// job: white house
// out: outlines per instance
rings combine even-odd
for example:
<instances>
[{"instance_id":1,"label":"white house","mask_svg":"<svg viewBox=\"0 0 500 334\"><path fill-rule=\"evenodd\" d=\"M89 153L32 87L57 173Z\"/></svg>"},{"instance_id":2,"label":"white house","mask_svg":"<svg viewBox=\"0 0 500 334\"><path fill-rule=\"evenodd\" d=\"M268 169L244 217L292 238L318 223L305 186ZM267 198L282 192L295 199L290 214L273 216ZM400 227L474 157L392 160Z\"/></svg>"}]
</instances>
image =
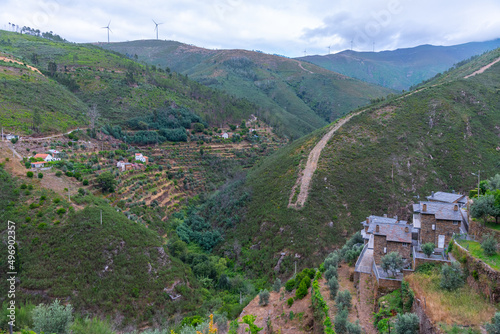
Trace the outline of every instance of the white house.
<instances>
[{"instance_id":1,"label":"white house","mask_svg":"<svg viewBox=\"0 0 500 334\"><path fill-rule=\"evenodd\" d=\"M136 161L140 161L144 163L147 163L149 159L147 156L144 156L140 153L135 153L135 159Z\"/></svg>"},{"instance_id":2,"label":"white house","mask_svg":"<svg viewBox=\"0 0 500 334\"><path fill-rule=\"evenodd\" d=\"M220 136L225 139L228 139L229 137L228 133L224 132L226 133L224 133Z\"/></svg>"},{"instance_id":3,"label":"white house","mask_svg":"<svg viewBox=\"0 0 500 334\"><path fill-rule=\"evenodd\" d=\"M40 158L44 160L46 162L54 161L55 159L49 154L42 154L38 153L40 154L36 154L33 158L37 159Z\"/></svg>"}]
</instances>

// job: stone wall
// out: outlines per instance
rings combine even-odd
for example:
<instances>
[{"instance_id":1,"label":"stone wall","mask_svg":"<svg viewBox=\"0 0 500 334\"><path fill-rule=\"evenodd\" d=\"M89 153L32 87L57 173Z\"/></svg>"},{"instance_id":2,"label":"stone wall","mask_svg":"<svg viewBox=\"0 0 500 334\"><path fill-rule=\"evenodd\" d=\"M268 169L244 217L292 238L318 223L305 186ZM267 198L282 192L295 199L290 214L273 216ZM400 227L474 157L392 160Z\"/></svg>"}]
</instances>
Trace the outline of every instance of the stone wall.
<instances>
[{"instance_id":1,"label":"stone wall","mask_svg":"<svg viewBox=\"0 0 500 334\"><path fill-rule=\"evenodd\" d=\"M403 243L390 241L387 241L385 236L378 235L374 235L374 260L376 264L381 265L381 258L388 253L394 251L398 252L405 259L410 259L411 249L411 244L405 244L408 246L403 246ZM388 251L384 254L384 248Z\"/></svg>"},{"instance_id":2,"label":"stone wall","mask_svg":"<svg viewBox=\"0 0 500 334\"><path fill-rule=\"evenodd\" d=\"M483 235L489 234L493 234L498 242L500 242L500 231L493 230L484 226L484 225L474 219L470 219L469 222L469 235L473 235L474 236L476 240L482 240Z\"/></svg>"},{"instance_id":3,"label":"stone wall","mask_svg":"<svg viewBox=\"0 0 500 334\"><path fill-rule=\"evenodd\" d=\"M468 273L467 280L468 285L477 292L489 298L490 302L495 303L500 302L500 272L493 269L482 261L470 255L471 254L456 242L454 242L453 253L460 261L465 255L465 261L461 261L467 269L465 273Z\"/></svg>"},{"instance_id":4,"label":"stone wall","mask_svg":"<svg viewBox=\"0 0 500 334\"><path fill-rule=\"evenodd\" d=\"M444 220L436 220L434 215L426 214L421 214L421 226L420 239L422 244L425 243L431 242L438 246L438 235L445 235L445 241L444 245L445 249L450 241L451 241L453 234L457 234L460 233L460 224L454 225L452 221ZM432 225L435 225L435 230L432 230Z\"/></svg>"},{"instance_id":5,"label":"stone wall","mask_svg":"<svg viewBox=\"0 0 500 334\"><path fill-rule=\"evenodd\" d=\"M440 333L438 326L434 325L434 324L430 319L425 312L426 304L425 306L425 301L419 299L419 298L415 297L412 307L412 312L418 315L420 322L420 327L419 334L435 334Z\"/></svg>"},{"instance_id":6,"label":"stone wall","mask_svg":"<svg viewBox=\"0 0 500 334\"><path fill-rule=\"evenodd\" d=\"M415 260L415 268L416 268L420 265L427 262L432 263L444 264L445 263L450 263L450 261L443 260L439 260L428 258L422 258L416 257Z\"/></svg>"}]
</instances>

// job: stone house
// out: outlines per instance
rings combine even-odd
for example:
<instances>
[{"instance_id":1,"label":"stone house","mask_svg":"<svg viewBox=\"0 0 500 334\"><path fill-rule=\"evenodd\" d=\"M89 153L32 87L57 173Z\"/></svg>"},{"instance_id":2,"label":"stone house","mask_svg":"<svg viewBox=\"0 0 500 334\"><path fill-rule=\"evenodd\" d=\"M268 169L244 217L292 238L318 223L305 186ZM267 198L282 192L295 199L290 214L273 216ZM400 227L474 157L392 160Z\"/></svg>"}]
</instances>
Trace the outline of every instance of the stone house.
<instances>
[{"instance_id":1,"label":"stone house","mask_svg":"<svg viewBox=\"0 0 500 334\"><path fill-rule=\"evenodd\" d=\"M148 163L149 158L146 156L144 156L140 153L135 153L135 159L136 161L140 161L144 163Z\"/></svg>"},{"instance_id":2,"label":"stone house","mask_svg":"<svg viewBox=\"0 0 500 334\"><path fill-rule=\"evenodd\" d=\"M459 204L459 207L464 207L467 203L467 197L464 195L454 193L440 192L435 192L437 193L432 192L431 196L427 196L427 200L431 202L451 203L455 203Z\"/></svg>"},{"instance_id":3,"label":"stone house","mask_svg":"<svg viewBox=\"0 0 500 334\"><path fill-rule=\"evenodd\" d=\"M375 228L373 232L374 239L373 248L373 256L376 265L380 265L382 256L394 251L399 253L402 256L403 260L409 260L410 258L412 244L411 231L411 226L404 223L398 223L394 224L381 224L375 225Z\"/></svg>"},{"instance_id":4,"label":"stone house","mask_svg":"<svg viewBox=\"0 0 500 334\"><path fill-rule=\"evenodd\" d=\"M420 226L419 239L419 243L422 244L430 242L434 243L439 249L444 249L451 240L453 234L457 234L461 233L461 228L463 217L459 203L453 203L433 201L423 201L413 205L414 216Z\"/></svg>"}]
</instances>

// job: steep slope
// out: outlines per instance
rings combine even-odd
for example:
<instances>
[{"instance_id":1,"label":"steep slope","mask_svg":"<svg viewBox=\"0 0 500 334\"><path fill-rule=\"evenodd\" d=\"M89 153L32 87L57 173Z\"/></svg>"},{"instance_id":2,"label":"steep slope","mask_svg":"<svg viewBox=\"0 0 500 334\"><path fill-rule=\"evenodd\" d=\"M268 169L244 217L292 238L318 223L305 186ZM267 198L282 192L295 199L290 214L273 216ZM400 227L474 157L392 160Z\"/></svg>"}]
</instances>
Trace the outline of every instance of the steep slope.
<instances>
[{"instance_id":1,"label":"steep slope","mask_svg":"<svg viewBox=\"0 0 500 334\"><path fill-rule=\"evenodd\" d=\"M0 165L0 218L3 222L0 229L1 238L7 241L7 220L14 222L17 244L16 249L15 270L8 270L7 247L1 249L0 267L3 272L16 271L19 282L16 293L16 305L20 305L21 301L29 300L33 303L46 302L58 298L71 303L80 314L86 314L111 317L115 326L121 328L133 324L146 323L170 314L195 310L201 299L194 291L199 286L188 267L169 255L161 237L151 229L127 219L125 215L110 206L103 200L95 199L96 205L88 205L85 209L75 212L71 205L52 192L39 187L35 182L29 184L32 189L13 179ZM6 279L1 281L0 286L1 291L7 291ZM0 301L6 301L6 294Z\"/></svg>"},{"instance_id":2,"label":"steep slope","mask_svg":"<svg viewBox=\"0 0 500 334\"><path fill-rule=\"evenodd\" d=\"M35 130L42 132L48 132L70 128L74 128L85 123L84 114L87 107L76 96L60 85L46 77L36 69L30 69L20 61L12 57L0 54L0 124L4 127L4 131L19 129L25 133L30 133Z\"/></svg>"},{"instance_id":3,"label":"steep slope","mask_svg":"<svg viewBox=\"0 0 500 334\"><path fill-rule=\"evenodd\" d=\"M249 174L246 185L252 194L251 200L244 210L245 218L230 234L230 240L235 239L247 247L246 257L248 266L253 272L269 274L281 257L279 274L287 275L293 272L293 262L297 261L302 267L317 264L317 254L339 245L345 236L359 229L359 223L369 214L381 214L397 215L403 219L409 219L409 205L418 198L438 190L467 192L477 181L471 173L480 169L485 176L492 175L498 168L500 161L498 157L500 128L500 97L498 90L500 79L500 63L496 63L483 72L467 79L458 79L440 84L432 83L420 90L371 106L352 118L337 130L322 150L311 180L309 192L303 208L288 207L293 188L306 164L309 153L334 124L319 130L295 142L266 159ZM466 65L471 73L482 67L486 57L493 59L500 57L500 50L496 50Z\"/></svg>"},{"instance_id":4,"label":"steep slope","mask_svg":"<svg viewBox=\"0 0 500 334\"><path fill-rule=\"evenodd\" d=\"M259 112L264 119L271 119L274 126L297 137L310 132L344 115L351 110L366 104L372 99L387 95L391 90L352 79L310 64L282 57L244 50L210 50L171 41L143 40L139 41L107 44L102 47L123 53L152 65L167 67L184 74L195 80L208 86L221 89L235 96L248 99L264 110Z\"/></svg>"},{"instance_id":5,"label":"steep slope","mask_svg":"<svg viewBox=\"0 0 500 334\"><path fill-rule=\"evenodd\" d=\"M410 87L430 78L437 74L445 71L455 64L469 58L500 47L500 39L484 42L475 42L452 46L440 46L424 45L412 48L405 48L392 51L372 52L345 51L334 54L323 56L316 55L296 58L309 62L333 71L368 82L398 90L406 90Z\"/></svg>"},{"instance_id":6,"label":"steep slope","mask_svg":"<svg viewBox=\"0 0 500 334\"><path fill-rule=\"evenodd\" d=\"M211 125L240 124L242 119L247 119L260 108L246 100L239 99L207 87L187 78L186 76L142 65L117 53L107 51L95 46L52 41L38 37L4 31L0 31L0 51L40 70L45 76L30 74L32 78L28 82L26 76L14 77L10 75L4 81L4 88L11 82L16 91L4 89L1 94L3 105L19 104L18 90L28 89L32 93L25 96L20 107L7 109L18 113L33 113L39 100L44 99L43 105L58 104L57 110L62 110L76 120L82 119L82 112L86 111L89 105L96 104L102 115L102 123L125 124L128 119L172 106L183 106L198 114ZM40 112L42 117L41 132L57 128L61 131L64 126L52 122L47 112L53 110L40 107ZM38 89L32 85L36 80L47 83L55 92L37 91L43 94L32 95ZM22 125L10 122L9 131L26 131ZM72 103L63 101L59 95L81 101ZM15 115L15 119L22 119L26 115ZM34 106L30 105L31 101L35 101ZM8 117L2 112L3 118ZM22 109L23 105L27 110Z\"/></svg>"}]
</instances>

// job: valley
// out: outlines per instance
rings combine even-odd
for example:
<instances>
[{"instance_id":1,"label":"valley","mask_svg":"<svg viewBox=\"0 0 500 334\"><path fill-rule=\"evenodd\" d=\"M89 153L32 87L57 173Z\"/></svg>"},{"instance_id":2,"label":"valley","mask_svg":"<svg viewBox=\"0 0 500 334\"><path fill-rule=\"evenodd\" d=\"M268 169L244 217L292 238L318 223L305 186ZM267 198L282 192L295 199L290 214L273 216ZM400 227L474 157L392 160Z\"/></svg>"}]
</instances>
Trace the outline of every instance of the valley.
<instances>
[{"instance_id":1,"label":"valley","mask_svg":"<svg viewBox=\"0 0 500 334\"><path fill-rule=\"evenodd\" d=\"M16 264L16 310L19 333L41 334L36 310L58 303L71 307L72 319L61 333L149 334L213 332L226 333L329 333L348 334L397 332L402 315L407 313L420 324L410 332L483 333L498 309L497 254L487 255L480 243L491 234L498 242L495 211L474 212L484 197L496 205L500 142L499 48L449 67L434 77L420 79L410 91L397 95L394 90L356 80L302 60L244 50L210 50L176 42L148 40L114 43L77 44L0 30L0 122L3 128L0 144L0 221L16 224L15 257L6 246L0 250L0 269L4 272ZM468 217L435 240L430 256L424 257L424 220L417 217L428 208L421 202L441 192L451 196L465 194L461 207ZM388 244L380 250L361 225L372 216L383 222L369 233L377 234L391 224L404 231L399 255L408 253L396 269L383 269L377 261L391 254ZM443 270L460 265L461 285L452 291L442 287ZM0 297L3 315L9 314L5 293ZM1 240L7 246L8 226L2 223ZM8 331L7 317L0 319L0 331ZM446 309L435 296L453 304ZM0 290L7 291L9 282L2 280ZM463 302L469 297L478 310ZM435 222L431 231L442 228Z\"/></svg>"}]
</instances>

